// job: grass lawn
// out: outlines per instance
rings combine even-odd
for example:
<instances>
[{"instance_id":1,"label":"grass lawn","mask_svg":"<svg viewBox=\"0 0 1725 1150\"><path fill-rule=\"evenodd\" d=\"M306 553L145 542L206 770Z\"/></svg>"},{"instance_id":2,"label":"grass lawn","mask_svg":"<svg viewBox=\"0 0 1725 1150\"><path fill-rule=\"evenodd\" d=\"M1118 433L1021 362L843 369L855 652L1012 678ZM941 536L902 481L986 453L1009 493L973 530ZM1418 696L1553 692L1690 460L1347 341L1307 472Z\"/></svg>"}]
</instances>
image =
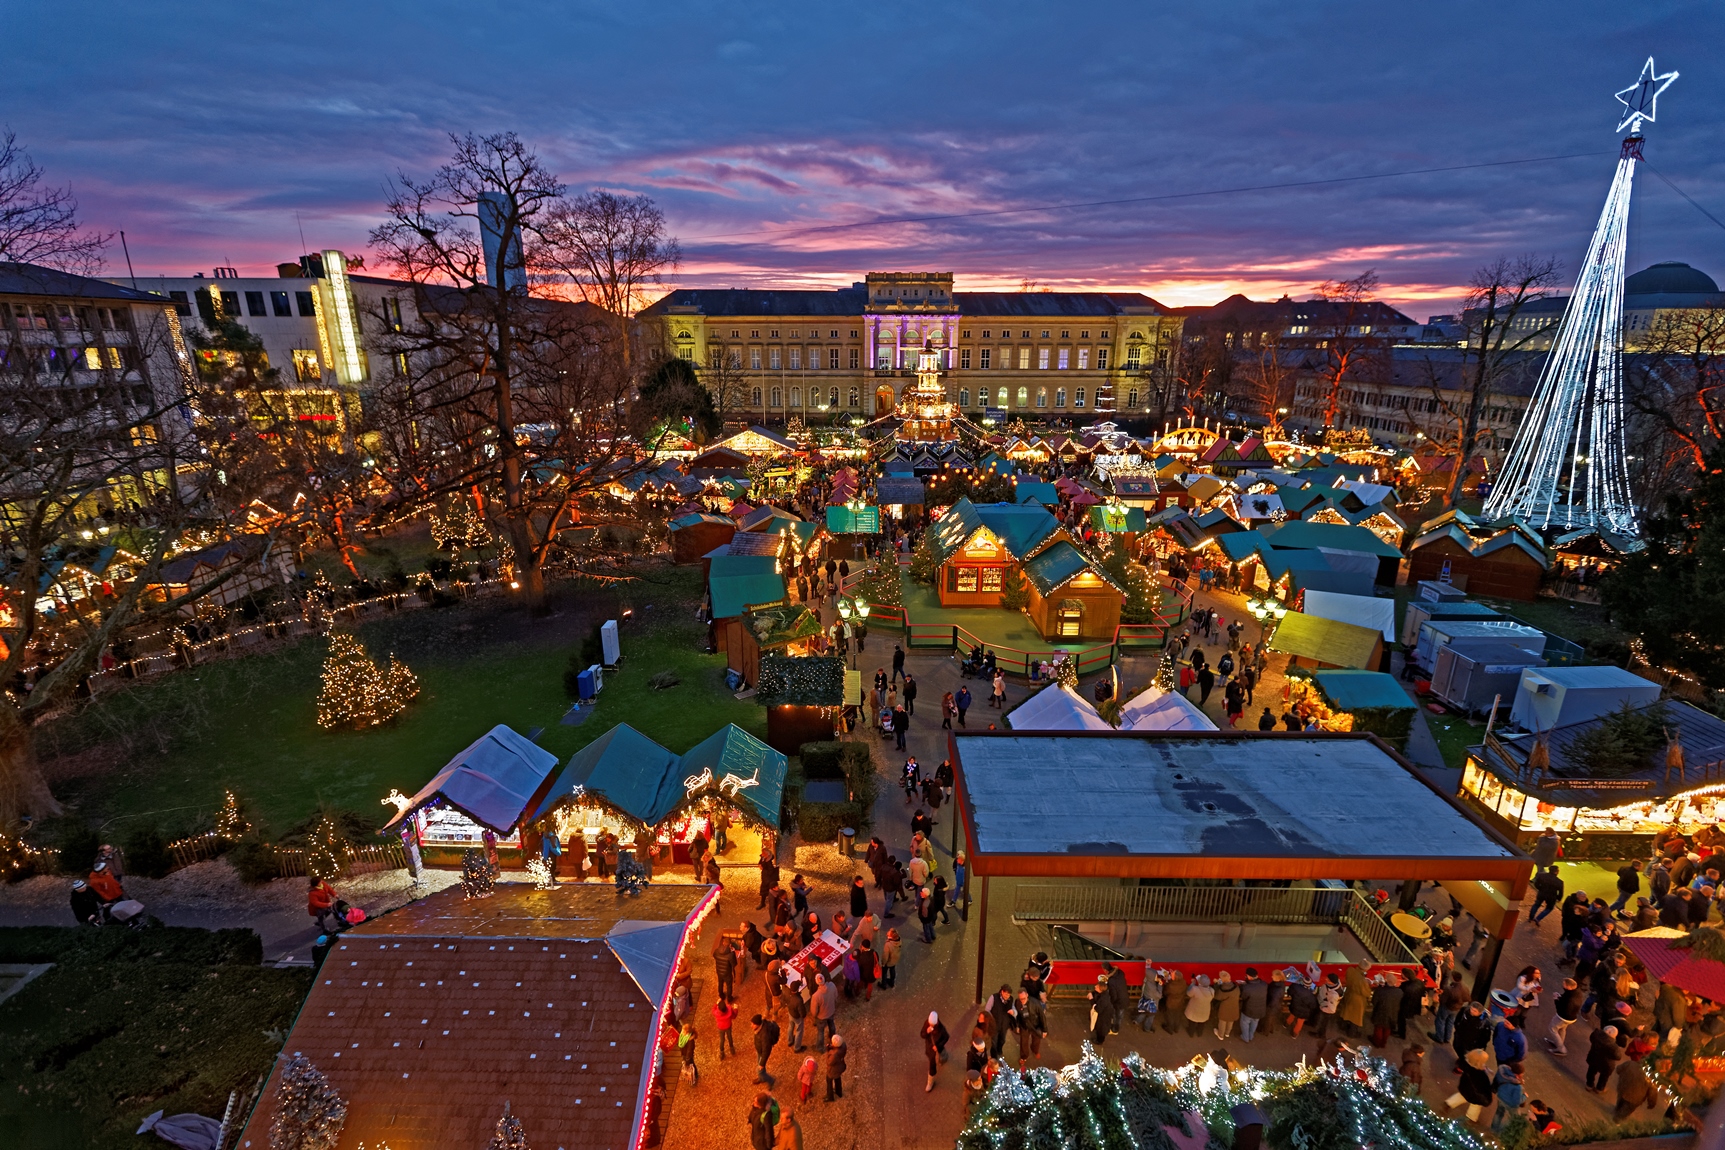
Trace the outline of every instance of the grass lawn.
<instances>
[{"instance_id":1,"label":"grass lawn","mask_svg":"<svg viewBox=\"0 0 1725 1150\"><path fill-rule=\"evenodd\" d=\"M1589 603L1578 603L1556 598L1542 598L1526 602L1481 597L1481 601L1504 613L1515 617L1530 625L1579 643L1585 648L1590 642L1627 643L1629 635L1611 622L1602 606Z\"/></svg>"},{"instance_id":2,"label":"grass lawn","mask_svg":"<svg viewBox=\"0 0 1725 1150\"><path fill-rule=\"evenodd\" d=\"M1465 761L1468 746L1478 745L1482 741L1485 723L1473 723L1453 714L1437 715L1427 711L1426 719L1446 767L1460 769Z\"/></svg>"},{"instance_id":3,"label":"grass lawn","mask_svg":"<svg viewBox=\"0 0 1725 1150\"><path fill-rule=\"evenodd\" d=\"M723 656L703 655L704 628L693 619L699 576L686 569L654 572L652 578L625 585L636 616L623 630L624 669L608 677L598 710L578 727L559 725L569 705L562 674L595 621L615 615L616 593L569 589L558 595L551 618L531 619L518 607L499 601L407 612L365 624L360 633L375 658L394 652L420 677L421 693L407 711L386 726L363 732L322 730L314 719L325 642L313 638L285 651L210 664L109 696L41 733L41 754L66 756L46 765L58 792L81 816L121 835L143 821L177 834L214 815L227 788L233 788L278 835L326 805L365 812L385 821L381 800L393 787L411 795L459 750L500 722L524 733L543 726L540 744L563 759L619 721L627 721L675 751L685 750L729 721L764 735L765 709L723 690ZM682 685L659 693L648 689L646 679L663 669L678 672Z\"/></svg>"},{"instance_id":4,"label":"grass lawn","mask_svg":"<svg viewBox=\"0 0 1725 1150\"><path fill-rule=\"evenodd\" d=\"M231 1090L248 1091L267 1071L311 984L311 971L260 967L261 947L252 932L164 928L139 932L69 928L13 928L0 931L0 962L56 964L0 1007L0 1143L16 1150L62 1150L142 1146L134 1129L151 1111L195 1112L220 1118Z\"/></svg>"}]
</instances>

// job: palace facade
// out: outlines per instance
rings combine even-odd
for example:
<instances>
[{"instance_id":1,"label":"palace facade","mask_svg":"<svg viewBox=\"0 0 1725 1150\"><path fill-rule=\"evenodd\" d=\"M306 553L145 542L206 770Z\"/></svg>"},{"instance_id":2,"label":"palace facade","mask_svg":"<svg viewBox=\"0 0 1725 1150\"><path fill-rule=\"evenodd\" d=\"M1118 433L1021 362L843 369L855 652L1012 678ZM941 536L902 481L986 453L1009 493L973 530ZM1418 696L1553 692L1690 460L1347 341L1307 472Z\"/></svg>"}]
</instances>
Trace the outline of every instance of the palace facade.
<instances>
[{"instance_id":1,"label":"palace facade","mask_svg":"<svg viewBox=\"0 0 1725 1150\"><path fill-rule=\"evenodd\" d=\"M1182 318L1141 292L957 292L952 272L872 272L849 288L832 290L678 289L644 310L640 318L674 355L702 366L709 385L729 392L718 401L725 414L783 421L797 415L812 422L846 414L868 421L892 413L916 378L917 356L927 346L939 354L947 398L970 418L1090 419L1141 410L1149 393L1138 380L1159 359L1165 362L1178 346Z\"/></svg>"}]
</instances>

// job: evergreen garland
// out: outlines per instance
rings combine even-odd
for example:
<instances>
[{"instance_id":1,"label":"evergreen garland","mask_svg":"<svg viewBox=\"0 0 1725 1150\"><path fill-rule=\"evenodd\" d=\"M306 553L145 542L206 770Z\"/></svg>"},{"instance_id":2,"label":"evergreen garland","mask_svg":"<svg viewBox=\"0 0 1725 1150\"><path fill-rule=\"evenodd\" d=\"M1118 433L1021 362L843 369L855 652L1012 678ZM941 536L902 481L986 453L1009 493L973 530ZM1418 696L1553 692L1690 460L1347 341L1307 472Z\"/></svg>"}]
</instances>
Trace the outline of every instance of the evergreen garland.
<instances>
[{"instance_id":1,"label":"evergreen garland","mask_svg":"<svg viewBox=\"0 0 1725 1150\"><path fill-rule=\"evenodd\" d=\"M650 883L645 869L632 853L624 853L619 855L615 873L615 886L618 893L632 895L641 893Z\"/></svg>"}]
</instances>

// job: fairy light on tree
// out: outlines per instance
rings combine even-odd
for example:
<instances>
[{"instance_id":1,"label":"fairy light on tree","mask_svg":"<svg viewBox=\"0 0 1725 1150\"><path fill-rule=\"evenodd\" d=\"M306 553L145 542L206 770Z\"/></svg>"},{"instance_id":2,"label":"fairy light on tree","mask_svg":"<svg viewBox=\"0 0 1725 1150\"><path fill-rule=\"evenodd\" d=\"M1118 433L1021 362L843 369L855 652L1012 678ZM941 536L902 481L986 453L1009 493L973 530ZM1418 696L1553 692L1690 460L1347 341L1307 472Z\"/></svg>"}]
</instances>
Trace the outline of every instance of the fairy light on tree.
<instances>
[{"instance_id":1,"label":"fairy light on tree","mask_svg":"<svg viewBox=\"0 0 1725 1150\"><path fill-rule=\"evenodd\" d=\"M338 877L344 869L348 855L346 839L332 819L326 814L321 817L307 844L306 855L306 869L313 877L328 880Z\"/></svg>"},{"instance_id":2,"label":"fairy light on tree","mask_svg":"<svg viewBox=\"0 0 1725 1150\"><path fill-rule=\"evenodd\" d=\"M347 1116L348 1106L325 1077L303 1054L295 1052L284 1066L269 1130L269 1150L335 1150Z\"/></svg>"},{"instance_id":3,"label":"fairy light on tree","mask_svg":"<svg viewBox=\"0 0 1725 1150\"><path fill-rule=\"evenodd\" d=\"M230 790L225 792L225 798L223 806L217 817L215 833L220 839L237 840L245 836L252 828L250 822L246 820L238 800L234 793Z\"/></svg>"},{"instance_id":4,"label":"fairy light on tree","mask_svg":"<svg viewBox=\"0 0 1725 1150\"><path fill-rule=\"evenodd\" d=\"M502 1115L499 1119L494 1133L486 1150L530 1150L523 1126L518 1116L511 1113L509 1103L505 1101Z\"/></svg>"},{"instance_id":5,"label":"fairy light on tree","mask_svg":"<svg viewBox=\"0 0 1725 1150\"><path fill-rule=\"evenodd\" d=\"M406 707L419 693L417 677L391 655L387 667L379 667L356 636L345 633L334 633L322 673L322 688L317 702L318 724L327 729L349 728L363 729L385 723Z\"/></svg>"}]
</instances>

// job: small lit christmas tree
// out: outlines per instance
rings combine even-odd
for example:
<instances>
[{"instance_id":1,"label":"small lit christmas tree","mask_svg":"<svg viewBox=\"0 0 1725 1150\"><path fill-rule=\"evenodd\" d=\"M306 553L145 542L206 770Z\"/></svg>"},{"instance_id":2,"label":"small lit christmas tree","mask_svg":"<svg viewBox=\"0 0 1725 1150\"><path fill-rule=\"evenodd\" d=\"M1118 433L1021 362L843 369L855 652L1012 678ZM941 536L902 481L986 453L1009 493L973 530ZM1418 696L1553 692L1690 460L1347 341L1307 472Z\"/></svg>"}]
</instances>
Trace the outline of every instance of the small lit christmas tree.
<instances>
[{"instance_id":1,"label":"small lit christmas tree","mask_svg":"<svg viewBox=\"0 0 1725 1150\"><path fill-rule=\"evenodd\" d=\"M1055 679L1061 685L1074 690L1078 687L1079 679L1075 663L1070 655L1065 655L1055 662L1054 667Z\"/></svg>"},{"instance_id":2,"label":"small lit christmas tree","mask_svg":"<svg viewBox=\"0 0 1725 1150\"><path fill-rule=\"evenodd\" d=\"M495 885L495 878L485 854L480 849L470 848L463 853L462 871L460 881L465 897L469 899L487 897L493 893Z\"/></svg>"},{"instance_id":3,"label":"small lit christmas tree","mask_svg":"<svg viewBox=\"0 0 1725 1150\"><path fill-rule=\"evenodd\" d=\"M348 1106L323 1075L303 1054L295 1052L284 1066L269 1130L269 1150L335 1150L346 1119Z\"/></svg>"},{"instance_id":4,"label":"small lit christmas tree","mask_svg":"<svg viewBox=\"0 0 1725 1150\"><path fill-rule=\"evenodd\" d=\"M226 792L224 804L217 817L215 831L218 837L229 840L237 840L245 836L252 828L250 823L245 817L241 806L232 790Z\"/></svg>"},{"instance_id":5,"label":"small lit christmas tree","mask_svg":"<svg viewBox=\"0 0 1725 1150\"><path fill-rule=\"evenodd\" d=\"M503 1114L498 1121L495 1131L486 1150L530 1150L523 1126L519 1118L511 1113L507 1100L504 1104Z\"/></svg>"},{"instance_id":6,"label":"small lit christmas tree","mask_svg":"<svg viewBox=\"0 0 1725 1150\"><path fill-rule=\"evenodd\" d=\"M1002 583L1001 606L1010 611L1023 611L1029 604L1029 586L1027 581L1019 571L1014 568L1006 570Z\"/></svg>"},{"instance_id":7,"label":"small lit christmas tree","mask_svg":"<svg viewBox=\"0 0 1725 1150\"><path fill-rule=\"evenodd\" d=\"M340 875L345 866L347 855L347 841L333 820L326 813L321 819L308 841L306 853L307 873L319 879L332 880Z\"/></svg>"},{"instance_id":8,"label":"small lit christmas tree","mask_svg":"<svg viewBox=\"0 0 1725 1150\"><path fill-rule=\"evenodd\" d=\"M331 636L330 651L323 668L322 687L317 703L319 725L327 729L345 728L362 729L384 723L405 708L417 695L419 688L416 676L392 655L387 668L380 668L354 635L337 632Z\"/></svg>"}]
</instances>

